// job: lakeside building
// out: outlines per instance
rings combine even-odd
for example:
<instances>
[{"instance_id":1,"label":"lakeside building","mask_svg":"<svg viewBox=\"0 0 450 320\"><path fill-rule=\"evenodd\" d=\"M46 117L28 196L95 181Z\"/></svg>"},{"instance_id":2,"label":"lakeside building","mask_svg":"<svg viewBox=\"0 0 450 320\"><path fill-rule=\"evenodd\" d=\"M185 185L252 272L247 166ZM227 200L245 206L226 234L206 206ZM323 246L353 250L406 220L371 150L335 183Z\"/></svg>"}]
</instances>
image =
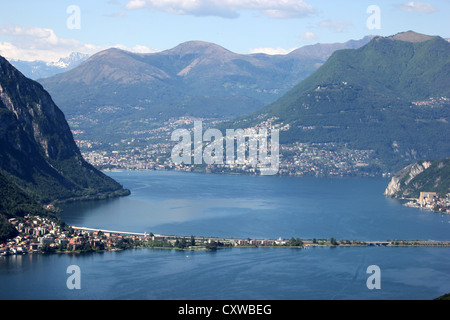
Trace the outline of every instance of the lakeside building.
<instances>
[{"instance_id":1,"label":"lakeside building","mask_svg":"<svg viewBox=\"0 0 450 320\"><path fill-rule=\"evenodd\" d=\"M438 199L438 196L436 192L421 192L420 195L419 202L418 200L419 205L425 206L432 203L437 199Z\"/></svg>"},{"instance_id":2,"label":"lakeside building","mask_svg":"<svg viewBox=\"0 0 450 320\"><path fill-rule=\"evenodd\" d=\"M450 193L446 194L444 198L435 192L421 192L419 199L414 199L405 204L407 206L417 208L421 208L434 211L439 213L450 214Z\"/></svg>"}]
</instances>

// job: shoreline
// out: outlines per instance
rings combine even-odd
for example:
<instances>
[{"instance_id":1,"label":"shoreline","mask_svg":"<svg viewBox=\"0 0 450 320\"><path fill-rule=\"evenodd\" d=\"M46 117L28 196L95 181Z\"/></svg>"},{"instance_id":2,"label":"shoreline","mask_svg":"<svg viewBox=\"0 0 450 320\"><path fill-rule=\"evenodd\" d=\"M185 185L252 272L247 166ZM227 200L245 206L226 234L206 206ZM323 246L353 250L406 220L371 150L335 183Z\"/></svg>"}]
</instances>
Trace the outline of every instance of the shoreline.
<instances>
[{"instance_id":1,"label":"shoreline","mask_svg":"<svg viewBox=\"0 0 450 320\"><path fill-rule=\"evenodd\" d=\"M114 191L101 193L100 193L93 195L77 197L70 198L61 200L57 200L53 201L50 205L56 206L61 205L80 202L87 202L103 200L114 199L122 197L126 197L131 195L131 190L127 189L122 189Z\"/></svg>"},{"instance_id":2,"label":"shoreline","mask_svg":"<svg viewBox=\"0 0 450 320\"><path fill-rule=\"evenodd\" d=\"M105 174L110 173L140 172L154 172L183 173L190 174L213 175L238 176L265 177L280 177L303 178L320 178L353 179L385 179L387 180L392 177L393 173L384 173L377 175L347 174L345 175L323 174L305 174L301 175L290 173L285 173L283 172L272 175L266 176L259 173L243 171L225 171L221 172L217 171L209 171L205 169L203 170L190 170L167 168L148 169L132 168L108 169L104 169L97 167L95 168L99 170Z\"/></svg>"},{"instance_id":3,"label":"shoreline","mask_svg":"<svg viewBox=\"0 0 450 320\"><path fill-rule=\"evenodd\" d=\"M392 198L399 201L400 201L403 206L410 208L418 209L422 211L426 211L426 212L439 214L446 215L450 215L450 212L446 212L437 210L435 208L428 206L424 206L419 204L419 199L413 198Z\"/></svg>"},{"instance_id":4,"label":"shoreline","mask_svg":"<svg viewBox=\"0 0 450 320\"><path fill-rule=\"evenodd\" d=\"M71 254L75 255L95 253L121 252L123 251L140 249L163 250L172 250L184 252L215 252L219 250L230 249L295 249L328 248L364 248L375 247L398 248L450 248L450 240L437 241L435 240L399 240L377 241L337 240L333 238L329 239L280 239L276 240L272 239L247 239L231 238L160 235L103 230L99 229L83 228L71 226L69 228L76 232L78 236L86 237L86 242L78 243L80 245L96 242L108 242L108 246L99 247L95 245L89 245L88 249L80 249L75 244L72 249L58 247L46 247L42 244L36 249L32 250L12 248L6 247L0 256L13 256L43 254ZM186 241L193 241L194 245L188 245Z\"/></svg>"},{"instance_id":5,"label":"shoreline","mask_svg":"<svg viewBox=\"0 0 450 320\"><path fill-rule=\"evenodd\" d=\"M1 254L0 257L22 256L31 255L74 255L93 254L106 253L123 252L131 250L154 250L159 251L164 250L168 251L191 252L216 252L220 250L247 249L291 249L300 250L317 249L315 248L323 249L327 248L331 249L344 248L372 248L376 247L380 248L384 247L385 248L450 248L450 243L444 244L438 244L427 241L420 241L420 244L389 245L385 246L357 245L307 245L302 247L292 246L246 246L224 247L220 247L214 250L209 250L205 248L184 248L184 249L172 247L158 247L144 246L132 247L124 249L98 250L87 250L65 251L43 252L39 251L37 252L15 253Z\"/></svg>"}]
</instances>

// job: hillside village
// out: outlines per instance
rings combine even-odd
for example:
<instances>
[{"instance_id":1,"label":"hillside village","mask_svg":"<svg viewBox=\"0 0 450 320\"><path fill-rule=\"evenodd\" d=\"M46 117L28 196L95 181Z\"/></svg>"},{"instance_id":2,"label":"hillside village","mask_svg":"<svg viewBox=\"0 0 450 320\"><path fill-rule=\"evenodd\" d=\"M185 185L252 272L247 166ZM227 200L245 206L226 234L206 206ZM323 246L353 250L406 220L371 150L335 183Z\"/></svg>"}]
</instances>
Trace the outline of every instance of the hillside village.
<instances>
[{"instance_id":1,"label":"hillside village","mask_svg":"<svg viewBox=\"0 0 450 320\"><path fill-rule=\"evenodd\" d=\"M77 144L81 150L85 159L97 168L103 170L169 170L193 172L198 171L210 173L228 173L257 174L255 168L249 164L240 165L236 164L228 164L207 166L187 165L175 165L171 159L171 152L175 144L170 141L170 136L174 130L186 127L191 128L195 121L212 121L207 119L188 117L183 117L176 119L171 119L160 127L145 131L134 132L134 136L127 139L123 139L121 143L114 143L105 148L100 142L90 140L84 136L84 131L74 130L74 134ZM310 176L333 177L368 176L378 176L383 173L370 169L376 162L373 150L355 150L336 143L298 143L286 145L280 145L280 169L278 174L284 176ZM259 130L258 125L250 129ZM75 121L70 124L76 127ZM218 124L213 121L211 125ZM152 135L151 139L146 137Z\"/></svg>"}]
</instances>

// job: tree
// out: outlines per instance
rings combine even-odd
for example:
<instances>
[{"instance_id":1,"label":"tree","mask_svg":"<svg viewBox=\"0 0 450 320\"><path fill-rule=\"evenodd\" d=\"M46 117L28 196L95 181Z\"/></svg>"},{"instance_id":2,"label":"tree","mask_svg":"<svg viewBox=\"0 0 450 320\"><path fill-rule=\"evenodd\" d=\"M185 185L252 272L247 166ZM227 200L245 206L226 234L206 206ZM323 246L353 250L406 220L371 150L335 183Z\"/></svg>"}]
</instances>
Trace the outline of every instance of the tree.
<instances>
[{"instance_id":1,"label":"tree","mask_svg":"<svg viewBox=\"0 0 450 320\"><path fill-rule=\"evenodd\" d=\"M289 243L290 246L295 247L302 247L304 245L302 240L298 238L297 239L293 238L292 237Z\"/></svg>"},{"instance_id":2,"label":"tree","mask_svg":"<svg viewBox=\"0 0 450 320\"><path fill-rule=\"evenodd\" d=\"M67 245L66 245L62 243L61 242L58 246L58 251L63 251L67 250Z\"/></svg>"},{"instance_id":3,"label":"tree","mask_svg":"<svg viewBox=\"0 0 450 320\"><path fill-rule=\"evenodd\" d=\"M185 249L187 247L187 243L185 238L184 237L181 241L178 239L176 239L176 241L174 245L177 248L181 249Z\"/></svg>"},{"instance_id":4,"label":"tree","mask_svg":"<svg viewBox=\"0 0 450 320\"><path fill-rule=\"evenodd\" d=\"M52 253L56 250L53 248L48 244L43 244L41 248L41 251L44 253Z\"/></svg>"},{"instance_id":5,"label":"tree","mask_svg":"<svg viewBox=\"0 0 450 320\"><path fill-rule=\"evenodd\" d=\"M330 241L331 245L336 246L340 245L339 244L335 238L331 238Z\"/></svg>"},{"instance_id":6,"label":"tree","mask_svg":"<svg viewBox=\"0 0 450 320\"><path fill-rule=\"evenodd\" d=\"M6 217L0 214L0 243L4 243L5 242L9 239L16 237L19 234L16 228L13 227L8 221Z\"/></svg>"},{"instance_id":7,"label":"tree","mask_svg":"<svg viewBox=\"0 0 450 320\"><path fill-rule=\"evenodd\" d=\"M205 247L206 247L207 250L212 251L217 251L218 245L217 243L213 241L214 242L208 243L207 243Z\"/></svg>"}]
</instances>

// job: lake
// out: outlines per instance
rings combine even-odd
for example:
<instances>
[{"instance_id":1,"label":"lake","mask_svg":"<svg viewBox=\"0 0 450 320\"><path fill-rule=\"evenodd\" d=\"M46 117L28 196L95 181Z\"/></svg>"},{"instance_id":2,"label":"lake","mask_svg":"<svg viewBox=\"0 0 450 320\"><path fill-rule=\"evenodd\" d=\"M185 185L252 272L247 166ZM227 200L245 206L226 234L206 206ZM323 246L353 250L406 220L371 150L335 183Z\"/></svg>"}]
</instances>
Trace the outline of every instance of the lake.
<instances>
[{"instance_id":1,"label":"lake","mask_svg":"<svg viewBox=\"0 0 450 320\"><path fill-rule=\"evenodd\" d=\"M226 249L215 252L190 252L146 249L94 254L72 255L34 255L11 257L0 257L0 299L83 299L220 300L387 299L433 299L450 291L450 248L427 248L355 247L351 248L327 248L293 249L282 248ZM384 179L330 179L209 175L172 172L115 172L107 173L132 191L131 197L112 200L66 205L62 217L69 225L133 232L152 232L156 234L210 236L244 238L336 238L340 240L450 240L450 217L403 206L397 201L385 198L383 194L388 182ZM78 265L81 271L82 290L67 290L66 281L69 276L66 272L69 265ZM381 270L381 290L368 290L366 283L368 278L367 267L377 265Z\"/></svg>"},{"instance_id":2,"label":"lake","mask_svg":"<svg viewBox=\"0 0 450 320\"><path fill-rule=\"evenodd\" d=\"M0 299L77 300L216 300L326 300L352 299L377 300L396 300L433 299L450 291L450 248L382 248L374 247L354 248L333 248L296 249L276 248L243 249L237 248L220 250L216 252L186 252L171 250L155 250L147 249L119 252L77 255L34 255L0 258ZM367 267L377 264L381 270L381 290L368 290L366 283L368 278ZM67 268L72 265L80 266L81 273L81 290L68 290L66 284L68 277Z\"/></svg>"},{"instance_id":3,"label":"lake","mask_svg":"<svg viewBox=\"0 0 450 320\"><path fill-rule=\"evenodd\" d=\"M383 193L388 183L387 179L339 179L238 176L149 171L151 172L121 172L108 174L132 191L132 196L113 200L73 204L65 207L62 218L71 226L98 228L109 230L171 235L249 238L268 238L272 239L297 237L305 239L333 237L342 240L384 241L397 239L406 240L450 240L450 216L402 206L399 201L386 198Z\"/></svg>"}]
</instances>

